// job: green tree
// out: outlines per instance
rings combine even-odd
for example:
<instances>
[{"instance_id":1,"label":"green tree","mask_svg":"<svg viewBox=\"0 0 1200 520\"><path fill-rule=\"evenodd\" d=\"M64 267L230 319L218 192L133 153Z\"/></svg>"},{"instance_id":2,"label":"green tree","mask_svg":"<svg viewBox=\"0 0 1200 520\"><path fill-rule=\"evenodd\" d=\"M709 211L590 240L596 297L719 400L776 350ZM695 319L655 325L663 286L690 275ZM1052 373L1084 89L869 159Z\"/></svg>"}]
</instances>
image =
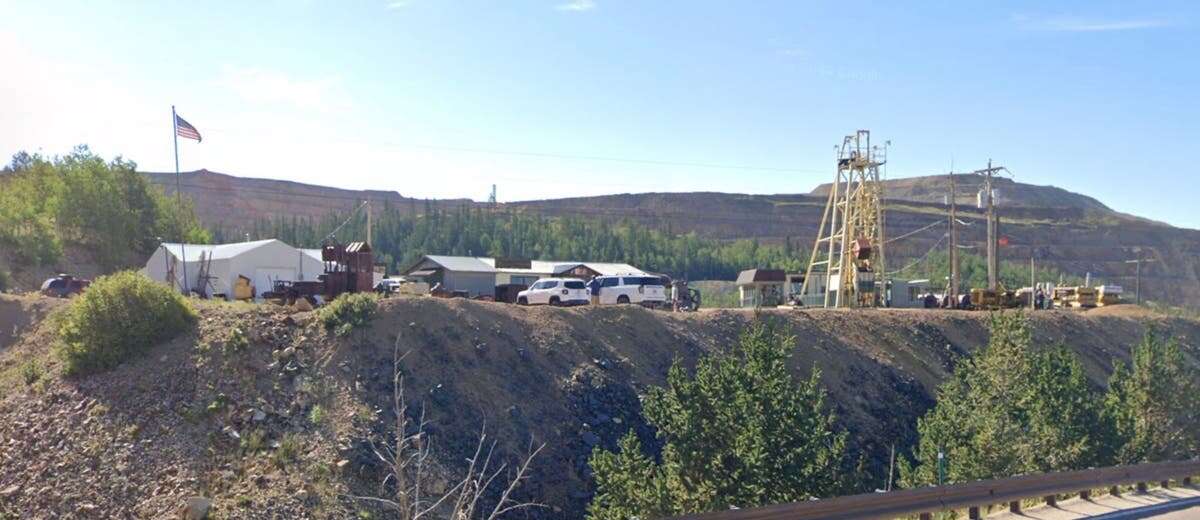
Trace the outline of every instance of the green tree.
<instances>
[{"instance_id":1,"label":"green tree","mask_svg":"<svg viewBox=\"0 0 1200 520\"><path fill-rule=\"evenodd\" d=\"M209 234L196 219L189 202L180 208L136 170L136 164L118 157L108 163L84 146L79 146L71 154L51 159L22 152L15 155L0 181L0 245L11 246L18 255L18 261L39 264L53 263L61 256L64 243L88 249L103 268L112 269L134 263L157 246L158 237L169 240L183 239L194 242L208 242Z\"/></svg>"},{"instance_id":2,"label":"green tree","mask_svg":"<svg viewBox=\"0 0 1200 520\"><path fill-rule=\"evenodd\" d=\"M644 412L649 424L655 427L663 446L660 463L645 455L632 432L623 439L616 454L597 447L590 460L598 489L588 516L595 519L663 516L803 500L834 495L845 487L846 434L835 426L835 416L827 410L819 372L814 369L807 380L795 381L787 364L794 339L780 334L773 326L758 322L745 331L731 352L707 356L699 360L694 374L689 374L677 361L669 371L666 386L652 389L644 399Z\"/></svg>"},{"instance_id":3,"label":"green tree","mask_svg":"<svg viewBox=\"0 0 1200 520\"><path fill-rule=\"evenodd\" d=\"M1034 351L1027 318L1021 313L1005 313L992 317L990 343L974 356L960 361L951 378L939 386L937 405L918 421L918 444L915 450L916 465L901 464L902 483L911 486L989 479L1038 472L1087 468L1101 461L1104 432L1098 398L1093 394L1077 357L1062 346L1043 351Z\"/></svg>"},{"instance_id":4,"label":"green tree","mask_svg":"<svg viewBox=\"0 0 1200 520\"><path fill-rule=\"evenodd\" d=\"M1177 341L1173 339L1163 340L1152 331L1148 331L1141 342L1132 350L1132 364L1117 361L1104 402L1104 415L1112 426L1111 451L1116 462L1125 464L1190 458L1196 455L1200 445L1200 397L1196 370L1186 363Z\"/></svg>"}]
</instances>

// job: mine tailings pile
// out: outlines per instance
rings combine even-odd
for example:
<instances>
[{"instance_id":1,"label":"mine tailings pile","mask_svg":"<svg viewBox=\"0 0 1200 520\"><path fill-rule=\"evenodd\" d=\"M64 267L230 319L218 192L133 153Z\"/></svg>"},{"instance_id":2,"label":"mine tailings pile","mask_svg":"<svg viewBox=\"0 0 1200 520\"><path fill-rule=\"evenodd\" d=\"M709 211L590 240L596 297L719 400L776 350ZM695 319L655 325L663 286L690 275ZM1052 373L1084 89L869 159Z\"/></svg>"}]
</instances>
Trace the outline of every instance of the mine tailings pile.
<instances>
[{"instance_id":1,"label":"mine tailings pile","mask_svg":"<svg viewBox=\"0 0 1200 520\"><path fill-rule=\"evenodd\" d=\"M449 467L458 468L473 451L482 427L498 442L498 457L515 462L527 453L532 442L546 444L519 494L549 506L535 515L548 518L581 518L592 491L587 459L595 445L615 450L617 440L630 428L652 438L641 416L638 395L663 382L673 359L692 367L701 355L722 350L756 317L775 320L797 339L790 364L800 379L817 366L840 424L850 432L851 453L864 453L872 475L885 475L892 445L902 454L915 442L915 421L933 405L935 386L950 374L957 360L987 344L989 313L879 309L859 312L829 310L658 312L631 306L531 308L470 300L402 297L383 300L369 328L341 338L325 330L313 312L289 313L282 307L201 303L195 330L107 373L72 380L55 374L48 327L25 320L19 335L0 350L0 437L7 440L1 451L0 505L14 512L71 515L92 510L115 516L150 516L178 508L193 494L205 494L220 514L337 517L354 512L344 495L377 491L381 471L366 439L384 439L390 421L393 353L407 352L403 367L406 394L413 411L424 407L434 454ZM1029 316L1037 345L1063 344L1078 353L1092 382L1104 385L1114 360L1126 360L1148 325L1178 338L1190 362L1197 363L1200 321L1151 315L1131 305L1084 312L1042 311ZM40 360L47 374L29 386L13 375L32 359Z\"/></svg>"}]
</instances>

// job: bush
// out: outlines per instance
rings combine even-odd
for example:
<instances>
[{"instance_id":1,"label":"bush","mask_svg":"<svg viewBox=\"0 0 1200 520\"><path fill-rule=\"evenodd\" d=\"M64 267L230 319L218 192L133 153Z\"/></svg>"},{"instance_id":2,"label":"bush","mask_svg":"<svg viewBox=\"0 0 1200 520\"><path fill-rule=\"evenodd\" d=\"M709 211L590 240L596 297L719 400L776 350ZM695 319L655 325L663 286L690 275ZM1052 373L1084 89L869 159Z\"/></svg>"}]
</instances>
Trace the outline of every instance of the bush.
<instances>
[{"instance_id":1,"label":"bush","mask_svg":"<svg viewBox=\"0 0 1200 520\"><path fill-rule=\"evenodd\" d=\"M378 297L371 293L346 293L339 296L318 311L319 318L326 329L332 331L338 336L348 336L354 329L367 326L373 319L377 311Z\"/></svg>"},{"instance_id":2,"label":"bush","mask_svg":"<svg viewBox=\"0 0 1200 520\"><path fill-rule=\"evenodd\" d=\"M170 288L131 271L125 271L99 278L71 303L58 321L58 342L54 351L63 362L67 374L85 374L111 369L129 358L147 350L156 344L172 339L195 323L196 315L185 299Z\"/></svg>"},{"instance_id":3,"label":"bush","mask_svg":"<svg viewBox=\"0 0 1200 520\"><path fill-rule=\"evenodd\" d=\"M1036 349L1028 320L1022 313L1006 313L993 316L990 326L991 337L986 348L959 363L952 376L939 386L936 406L918 420L919 441L914 451L915 466L903 460L900 466L901 482L908 487L1008 477L1016 475L1082 469L1105 463L1103 440L1108 428L1102 421L1099 398L1091 388L1077 355L1063 346Z\"/></svg>"},{"instance_id":4,"label":"bush","mask_svg":"<svg viewBox=\"0 0 1200 520\"><path fill-rule=\"evenodd\" d=\"M759 322L745 330L731 351L702 357L691 375L677 360L669 370L666 387L651 388L644 400L644 415L664 443L660 462L645 451L632 429L620 442L620 450L614 453L597 446L589 459L598 490L587 512L591 520L659 517L799 501L835 495L847 488L846 433L836 425L836 419L825 405L826 395L815 367L807 379L794 378L788 363L795 340L770 325Z\"/></svg>"}]
</instances>

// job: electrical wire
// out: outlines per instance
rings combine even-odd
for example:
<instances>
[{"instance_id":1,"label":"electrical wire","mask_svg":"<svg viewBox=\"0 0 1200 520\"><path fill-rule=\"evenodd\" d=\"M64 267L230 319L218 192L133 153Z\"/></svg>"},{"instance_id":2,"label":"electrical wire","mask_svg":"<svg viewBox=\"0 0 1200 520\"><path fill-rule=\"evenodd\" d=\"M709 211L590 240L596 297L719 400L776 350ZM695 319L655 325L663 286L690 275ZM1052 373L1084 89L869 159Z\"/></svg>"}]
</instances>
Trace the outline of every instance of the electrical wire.
<instances>
[{"instance_id":1,"label":"electrical wire","mask_svg":"<svg viewBox=\"0 0 1200 520\"><path fill-rule=\"evenodd\" d=\"M942 235L936 243L926 253L916 260L908 265L898 270L888 272L887 275L894 275L908 270L926 260L933 252L939 248L943 241L948 237L948 233Z\"/></svg>"},{"instance_id":2,"label":"electrical wire","mask_svg":"<svg viewBox=\"0 0 1200 520\"><path fill-rule=\"evenodd\" d=\"M936 226L936 225L944 223L945 221L938 220L928 225L908 233L883 241L885 245L914 235Z\"/></svg>"}]
</instances>

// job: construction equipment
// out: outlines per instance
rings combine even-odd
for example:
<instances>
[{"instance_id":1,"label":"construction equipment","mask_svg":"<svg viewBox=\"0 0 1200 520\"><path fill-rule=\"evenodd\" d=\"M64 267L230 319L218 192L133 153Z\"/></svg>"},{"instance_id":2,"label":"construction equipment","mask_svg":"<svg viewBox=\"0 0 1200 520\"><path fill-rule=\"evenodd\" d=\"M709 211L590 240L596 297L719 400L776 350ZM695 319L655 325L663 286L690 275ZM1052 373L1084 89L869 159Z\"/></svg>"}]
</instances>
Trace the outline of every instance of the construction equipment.
<instances>
[{"instance_id":1,"label":"construction equipment","mask_svg":"<svg viewBox=\"0 0 1200 520\"><path fill-rule=\"evenodd\" d=\"M1016 307L1020 306L1021 302L1017 296L1016 292L1002 289L994 290L983 288L972 288L970 292L970 308L978 310L997 310Z\"/></svg>"},{"instance_id":2,"label":"construction equipment","mask_svg":"<svg viewBox=\"0 0 1200 520\"><path fill-rule=\"evenodd\" d=\"M243 275L238 275L233 288L233 299L241 301L252 301L255 297L255 288L250 279Z\"/></svg>"},{"instance_id":3,"label":"construction equipment","mask_svg":"<svg viewBox=\"0 0 1200 520\"><path fill-rule=\"evenodd\" d=\"M1062 307L1089 308L1097 306L1098 298L1098 292L1096 288L1085 286L1069 286L1065 287L1055 287L1053 295L1053 301L1055 306Z\"/></svg>"},{"instance_id":4,"label":"construction equipment","mask_svg":"<svg viewBox=\"0 0 1200 520\"><path fill-rule=\"evenodd\" d=\"M345 245L328 240L322 249L322 259L325 264L325 273L319 277L324 285L323 293L327 299L331 300L341 294L348 292L371 292L374 287L374 270L372 249L367 242L353 242Z\"/></svg>"},{"instance_id":5,"label":"construction equipment","mask_svg":"<svg viewBox=\"0 0 1200 520\"><path fill-rule=\"evenodd\" d=\"M1101 306L1114 305L1122 303L1121 296L1123 292L1123 288L1121 286L1113 285L1103 285L1096 288L1097 290L1097 306Z\"/></svg>"},{"instance_id":6,"label":"construction equipment","mask_svg":"<svg viewBox=\"0 0 1200 520\"><path fill-rule=\"evenodd\" d=\"M887 147L871 146L869 130L858 130L855 134L844 137L838 152L837 168L800 294L809 294L809 284L826 285L823 307L876 307L882 304L880 287L885 273L883 206L883 188L880 179L880 167L886 164Z\"/></svg>"}]
</instances>

